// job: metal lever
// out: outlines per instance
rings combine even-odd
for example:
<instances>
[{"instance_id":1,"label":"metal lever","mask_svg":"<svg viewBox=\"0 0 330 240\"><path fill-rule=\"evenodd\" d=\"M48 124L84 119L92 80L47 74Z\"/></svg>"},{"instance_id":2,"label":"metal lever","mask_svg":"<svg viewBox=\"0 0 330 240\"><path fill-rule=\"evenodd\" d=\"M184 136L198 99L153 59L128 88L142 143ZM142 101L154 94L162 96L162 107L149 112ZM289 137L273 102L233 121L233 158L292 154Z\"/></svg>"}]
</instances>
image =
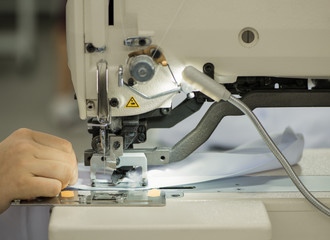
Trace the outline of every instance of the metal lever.
<instances>
[{"instance_id":1,"label":"metal lever","mask_svg":"<svg viewBox=\"0 0 330 240\"><path fill-rule=\"evenodd\" d=\"M101 60L97 65L97 85L98 103L97 116L99 123L104 126L100 126L100 135L101 145L103 152L103 159L105 162L106 158L106 153L108 149L107 142L107 134L106 129L108 125L109 123L110 125L110 116L108 98L108 65L106 61L105 60Z\"/></svg>"},{"instance_id":2,"label":"metal lever","mask_svg":"<svg viewBox=\"0 0 330 240\"><path fill-rule=\"evenodd\" d=\"M99 122L102 123L110 123L109 103L108 102L108 65L106 61L105 60L101 60L97 65L97 84L98 104L97 117Z\"/></svg>"}]
</instances>

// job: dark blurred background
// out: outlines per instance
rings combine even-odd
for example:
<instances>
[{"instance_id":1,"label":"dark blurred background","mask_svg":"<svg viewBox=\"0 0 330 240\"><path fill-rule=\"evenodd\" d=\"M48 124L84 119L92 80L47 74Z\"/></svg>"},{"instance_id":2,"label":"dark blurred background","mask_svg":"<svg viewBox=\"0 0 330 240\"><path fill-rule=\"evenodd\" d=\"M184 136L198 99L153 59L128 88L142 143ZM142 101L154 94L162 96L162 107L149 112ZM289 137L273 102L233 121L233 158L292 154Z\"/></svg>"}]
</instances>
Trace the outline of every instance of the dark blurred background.
<instances>
[{"instance_id":1,"label":"dark blurred background","mask_svg":"<svg viewBox=\"0 0 330 240\"><path fill-rule=\"evenodd\" d=\"M74 94L66 61L65 34L65 0L0 0L0 106L1 110L0 131L0 142L18 128L24 127L56 135L72 142L80 161L82 161L83 151L89 147L90 138L86 128L85 122L79 119L77 105L74 99Z\"/></svg>"}]
</instances>

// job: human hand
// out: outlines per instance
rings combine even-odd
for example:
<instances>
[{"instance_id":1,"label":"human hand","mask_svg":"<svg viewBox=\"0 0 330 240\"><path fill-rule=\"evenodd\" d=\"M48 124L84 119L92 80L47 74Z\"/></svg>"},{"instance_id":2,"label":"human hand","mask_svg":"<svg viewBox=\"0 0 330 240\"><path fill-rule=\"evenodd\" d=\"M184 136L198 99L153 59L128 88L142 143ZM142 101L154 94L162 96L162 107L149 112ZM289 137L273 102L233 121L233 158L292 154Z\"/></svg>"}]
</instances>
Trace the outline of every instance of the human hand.
<instances>
[{"instance_id":1,"label":"human hand","mask_svg":"<svg viewBox=\"0 0 330 240\"><path fill-rule=\"evenodd\" d=\"M52 197L58 195L62 189L69 185L75 184L78 177L77 162L75 154L73 149L71 143L63 139L47 134L26 129L19 129L13 133L2 142L0 142L0 214L9 207L12 200L17 199L32 199L38 197Z\"/></svg>"}]
</instances>

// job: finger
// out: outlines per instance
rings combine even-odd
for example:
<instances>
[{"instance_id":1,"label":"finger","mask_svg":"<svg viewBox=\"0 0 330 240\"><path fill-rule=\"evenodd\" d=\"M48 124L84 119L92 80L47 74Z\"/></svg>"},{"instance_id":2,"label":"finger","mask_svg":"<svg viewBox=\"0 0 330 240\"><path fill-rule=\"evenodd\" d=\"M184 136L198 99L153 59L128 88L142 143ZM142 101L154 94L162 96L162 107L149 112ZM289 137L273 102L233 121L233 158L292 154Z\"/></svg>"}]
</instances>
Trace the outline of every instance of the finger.
<instances>
[{"instance_id":1,"label":"finger","mask_svg":"<svg viewBox=\"0 0 330 240\"><path fill-rule=\"evenodd\" d=\"M65 188L71 181L75 176L76 166L73 166L68 163L51 160L43 160L41 161L37 161L31 162L29 168L30 168L30 172L35 176L49 178L56 179L60 181L62 185L62 188Z\"/></svg>"},{"instance_id":2,"label":"finger","mask_svg":"<svg viewBox=\"0 0 330 240\"><path fill-rule=\"evenodd\" d=\"M52 160L56 162L61 162L67 164L69 164L72 170L72 174L70 176L69 183L66 182L66 180L62 181L64 186L62 187L66 187L67 184L73 185L77 182L78 178L77 160L74 151L70 154L45 146L38 144L38 150L34 155L35 158L42 161L48 160ZM45 167L45 171L47 171L48 167L46 165ZM39 163L38 162L39 168L41 163ZM61 176L63 175L58 175Z\"/></svg>"},{"instance_id":3,"label":"finger","mask_svg":"<svg viewBox=\"0 0 330 240\"><path fill-rule=\"evenodd\" d=\"M69 153L61 151L61 150L50 147L49 146L41 145L37 143L35 143L35 147L39 150L34 153L35 158L42 160L45 159L53 160L65 162L70 162L73 166L77 161L74 152Z\"/></svg>"},{"instance_id":4,"label":"finger","mask_svg":"<svg viewBox=\"0 0 330 240\"><path fill-rule=\"evenodd\" d=\"M19 193L18 194L17 199L32 199L38 197L52 197L56 196L60 193L62 184L61 183L61 182L55 179L50 178L36 177L32 177L26 180L26 185L27 187Z\"/></svg>"},{"instance_id":5,"label":"finger","mask_svg":"<svg viewBox=\"0 0 330 240\"><path fill-rule=\"evenodd\" d=\"M78 171L77 164L76 164L74 169L73 176L70 181L69 184L70 185L75 185L78 179Z\"/></svg>"},{"instance_id":6,"label":"finger","mask_svg":"<svg viewBox=\"0 0 330 240\"><path fill-rule=\"evenodd\" d=\"M72 145L70 142L64 139L48 134L40 132L34 131L32 131L32 139L36 142L42 145L57 149L61 151L63 151L69 153L73 152Z\"/></svg>"}]
</instances>

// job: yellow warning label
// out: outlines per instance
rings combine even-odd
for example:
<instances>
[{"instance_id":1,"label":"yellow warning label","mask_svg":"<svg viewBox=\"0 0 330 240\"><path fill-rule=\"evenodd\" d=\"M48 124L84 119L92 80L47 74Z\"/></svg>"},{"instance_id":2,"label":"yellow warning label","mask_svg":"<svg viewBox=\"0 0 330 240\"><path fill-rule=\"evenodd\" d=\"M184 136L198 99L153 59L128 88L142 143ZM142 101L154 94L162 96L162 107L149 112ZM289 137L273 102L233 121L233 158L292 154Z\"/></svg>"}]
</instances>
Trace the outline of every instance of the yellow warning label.
<instances>
[{"instance_id":1,"label":"yellow warning label","mask_svg":"<svg viewBox=\"0 0 330 240\"><path fill-rule=\"evenodd\" d=\"M139 104L137 102L133 96L132 96L128 102L127 103L125 107L128 108L140 108Z\"/></svg>"}]
</instances>

